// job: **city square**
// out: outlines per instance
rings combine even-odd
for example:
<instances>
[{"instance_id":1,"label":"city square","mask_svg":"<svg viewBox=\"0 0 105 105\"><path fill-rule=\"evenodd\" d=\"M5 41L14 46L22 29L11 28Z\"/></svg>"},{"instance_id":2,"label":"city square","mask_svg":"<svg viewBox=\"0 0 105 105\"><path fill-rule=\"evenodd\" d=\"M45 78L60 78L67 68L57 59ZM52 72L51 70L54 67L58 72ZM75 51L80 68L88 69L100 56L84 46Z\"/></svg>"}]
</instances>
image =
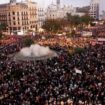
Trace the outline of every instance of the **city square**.
<instances>
[{"instance_id":1,"label":"city square","mask_svg":"<svg viewBox=\"0 0 105 105\"><path fill-rule=\"evenodd\" d=\"M50 3L45 10L42 8L38 7L37 2L34 2L34 0L29 0L18 2L15 0L10 0L9 3L0 4L0 105L105 105L105 18L105 14L104 10L100 13L100 0L91 0L90 4L82 7L66 6L62 6L60 0L56 0L56 4L55 2Z\"/></svg>"}]
</instances>

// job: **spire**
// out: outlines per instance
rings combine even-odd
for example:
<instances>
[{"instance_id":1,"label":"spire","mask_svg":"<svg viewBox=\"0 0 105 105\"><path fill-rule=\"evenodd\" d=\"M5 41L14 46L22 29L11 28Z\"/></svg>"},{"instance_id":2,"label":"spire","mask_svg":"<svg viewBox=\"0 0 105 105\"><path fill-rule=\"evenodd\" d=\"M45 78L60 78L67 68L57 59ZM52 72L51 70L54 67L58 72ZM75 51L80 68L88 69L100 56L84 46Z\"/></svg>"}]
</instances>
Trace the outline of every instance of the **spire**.
<instances>
[{"instance_id":1,"label":"spire","mask_svg":"<svg viewBox=\"0 0 105 105\"><path fill-rule=\"evenodd\" d=\"M60 0L57 0L57 5L60 5Z\"/></svg>"},{"instance_id":2,"label":"spire","mask_svg":"<svg viewBox=\"0 0 105 105\"><path fill-rule=\"evenodd\" d=\"M16 3L16 0L10 0L10 3Z\"/></svg>"},{"instance_id":3,"label":"spire","mask_svg":"<svg viewBox=\"0 0 105 105\"><path fill-rule=\"evenodd\" d=\"M56 0L57 7L59 8L60 6L60 0Z\"/></svg>"}]
</instances>

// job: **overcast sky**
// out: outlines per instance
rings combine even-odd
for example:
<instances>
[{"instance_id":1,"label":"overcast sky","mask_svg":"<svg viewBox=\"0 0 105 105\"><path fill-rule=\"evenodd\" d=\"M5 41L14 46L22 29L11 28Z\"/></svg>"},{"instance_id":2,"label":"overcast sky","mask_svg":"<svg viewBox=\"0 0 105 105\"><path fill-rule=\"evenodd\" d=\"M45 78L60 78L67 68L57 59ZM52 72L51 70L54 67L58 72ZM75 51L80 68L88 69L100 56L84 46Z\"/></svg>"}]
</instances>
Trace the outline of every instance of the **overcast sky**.
<instances>
[{"instance_id":1,"label":"overcast sky","mask_svg":"<svg viewBox=\"0 0 105 105\"><path fill-rule=\"evenodd\" d=\"M91 0L61 0L61 4L70 5L72 5L76 7L79 6L77 7L81 6L79 7L89 5ZM52 1L53 1L55 4L56 0L32 0L33 1L37 2L39 6L40 5L42 7L48 7L46 6L52 3ZM101 10L103 10L104 9L105 11L105 0L100 0L101 2L100 1ZM11 0L0 0L0 4L9 2ZM23 1L21 0L16 0L19 1Z\"/></svg>"}]
</instances>

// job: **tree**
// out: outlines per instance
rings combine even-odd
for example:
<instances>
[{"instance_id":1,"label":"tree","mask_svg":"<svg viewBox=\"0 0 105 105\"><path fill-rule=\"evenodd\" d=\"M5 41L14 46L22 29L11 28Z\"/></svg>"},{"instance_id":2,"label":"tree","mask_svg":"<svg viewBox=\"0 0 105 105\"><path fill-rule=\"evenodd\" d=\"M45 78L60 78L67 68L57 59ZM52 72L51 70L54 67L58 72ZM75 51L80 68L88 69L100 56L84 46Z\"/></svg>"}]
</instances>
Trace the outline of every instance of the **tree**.
<instances>
[{"instance_id":1,"label":"tree","mask_svg":"<svg viewBox=\"0 0 105 105\"><path fill-rule=\"evenodd\" d=\"M71 23L72 19L72 15L69 13L65 14L67 15L66 18L69 23Z\"/></svg>"},{"instance_id":2,"label":"tree","mask_svg":"<svg viewBox=\"0 0 105 105\"><path fill-rule=\"evenodd\" d=\"M71 36L74 37L76 33L74 29L73 31L72 29Z\"/></svg>"},{"instance_id":3,"label":"tree","mask_svg":"<svg viewBox=\"0 0 105 105\"><path fill-rule=\"evenodd\" d=\"M34 44L34 40L33 40L30 38L26 38L24 42L25 46L29 46L33 44Z\"/></svg>"},{"instance_id":4,"label":"tree","mask_svg":"<svg viewBox=\"0 0 105 105\"><path fill-rule=\"evenodd\" d=\"M91 17L87 14L83 16L82 15L81 20L82 24L86 25L90 25L88 24L93 21L93 18Z\"/></svg>"},{"instance_id":5,"label":"tree","mask_svg":"<svg viewBox=\"0 0 105 105\"><path fill-rule=\"evenodd\" d=\"M74 27L78 27L78 26L81 22L81 18L77 15L72 16L70 13L67 13L67 19L72 29Z\"/></svg>"},{"instance_id":6,"label":"tree","mask_svg":"<svg viewBox=\"0 0 105 105\"><path fill-rule=\"evenodd\" d=\"M93 22L93 18L91 17L87 14L83 16L79 17L81 16L75 15L73 16L69 13L67 13L67 19L70 24L75 27L79 27L77 26L81 27L82 26L83 28L83 25L88 25L92 20Z\"/></svg>"},{"instance_id":7,"label":"tree","mask_svg":"<svg viewBox=\"0 0 105 105\"><path fill-rule=\"evenodd\" d=\"M1 23L0 26L0 31L5 31L7 27L7 24L3 23Z\"/></svg>"},{"instance_id":8,"label":"tree","mask_svg":"<svg viewBox=\"0 0 105 105\"><path fill-rule=\"evenodd\" d=\"M0 32L0 41L2 39L3 35L1 31Z\"/></svg>"},{"instance_id":9,"label":"tree","mask_svg":"<svg viewBox=\"0 0 105 105\"><path fill-rule=\"evenodd\" d=\"M42 28L49 32L56 32L60 30L61 30L62 26L60 22L60 20L54 19L48 19L50 20L46 20L43 25Z\"/></svg>"},{"instance_id":10,"label":"tree","mask_svg":"<svg viewBox=\"0 0 105 105\"><path fill-rule=\"evenodd\" d=\"M81 19L78 15L74 15L72 18L72 24L73 22L74 26L79 26L77 25L81 24Z\"/></svg>"},{"instance_id":11,"label":"tree","mask_svg":"<svg viewBox=\"0 0 105 105\"><path fill-rule=\"evenodd\" d=\"M3 34L2 32L6 30L7 26L6 24L2 23L0 25L0 39L2 39L4 35Z\"/></svg>"}]
</instances>

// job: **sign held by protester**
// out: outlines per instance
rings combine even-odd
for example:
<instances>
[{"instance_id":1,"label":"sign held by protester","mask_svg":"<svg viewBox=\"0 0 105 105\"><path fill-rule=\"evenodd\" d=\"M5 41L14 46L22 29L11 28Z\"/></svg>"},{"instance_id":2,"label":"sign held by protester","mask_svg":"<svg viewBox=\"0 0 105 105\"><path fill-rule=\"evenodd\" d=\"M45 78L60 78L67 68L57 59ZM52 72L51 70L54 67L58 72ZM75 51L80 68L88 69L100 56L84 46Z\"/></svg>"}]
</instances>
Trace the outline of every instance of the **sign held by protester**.
<instances>
[{"instance_id":1,"label":"sign held by protester","mask_svg":"<svg viewBox=\"0 0 105 105\"><path fill-rule=\"evenodd\" d=\"M75 72L78 74L82 74L82 71L76 68L74 68Z\"/></svg>"}]
</instances>

